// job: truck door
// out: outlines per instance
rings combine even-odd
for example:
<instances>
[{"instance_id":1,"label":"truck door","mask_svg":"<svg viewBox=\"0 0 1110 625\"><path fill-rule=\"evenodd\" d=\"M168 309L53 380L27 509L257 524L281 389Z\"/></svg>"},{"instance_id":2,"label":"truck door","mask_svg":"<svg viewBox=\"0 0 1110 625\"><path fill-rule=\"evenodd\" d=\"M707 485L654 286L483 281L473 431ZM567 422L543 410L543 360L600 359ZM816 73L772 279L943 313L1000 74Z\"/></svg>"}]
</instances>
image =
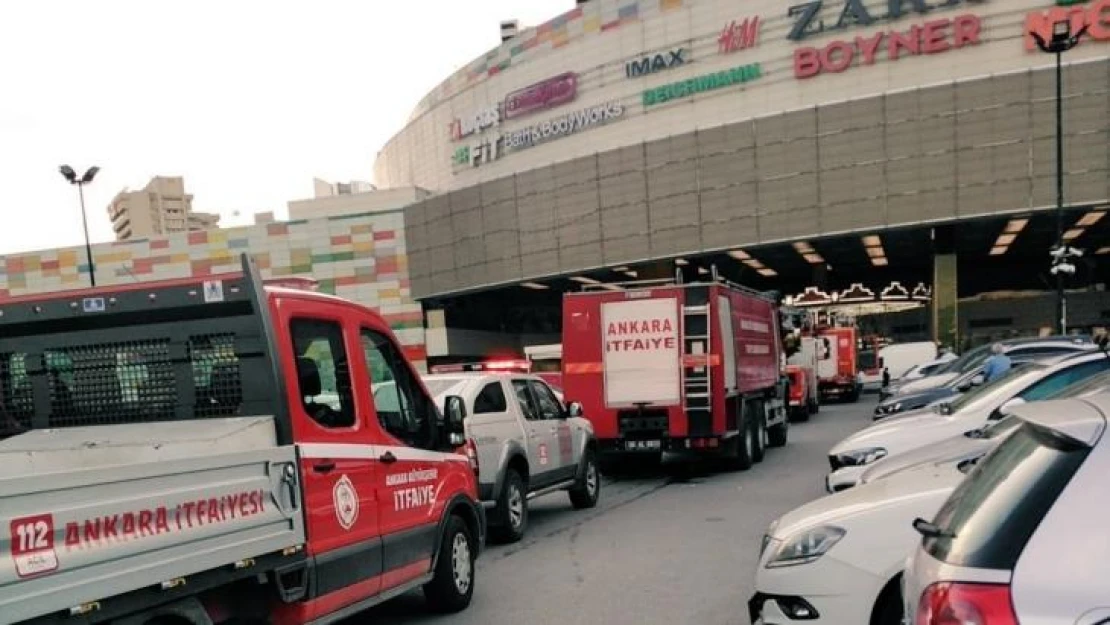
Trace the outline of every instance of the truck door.
<instances>
[{"instance_id":1,"label":"truck door","mask_svg":"<svg viewBox=\"0 0 1110 625\"><path fill-rule=\"evenodd\" d=\"M307 517L308 549L315 562L314 582L310 591L311 619L380 592L382 568L382 546L375 494L377 471L370 420L369 401L355 383L350 357L359 347L339 319L319 318L319 303L313 306L292 299L281 302L294 358L294 382L289 384L294 438L300 453Z\"/></svg>"},{"instance_id":2,"label":"truck door","mask_svg":"<svg viewBox=\"0 0 1110 625\"><path fill-rule=\"evenodd\" d=\"M377 446L380 474L376 488L381 522L384 568L383 591L399 586L428 572L436 548L438 527L450 493L440 491L453 485L451 462L466 463L464 455L436 451L435 428L438 412L398 346L382 329L363 327L360 332L362 349L368 371L381 443Z\"/></svg>"}]
</instances>

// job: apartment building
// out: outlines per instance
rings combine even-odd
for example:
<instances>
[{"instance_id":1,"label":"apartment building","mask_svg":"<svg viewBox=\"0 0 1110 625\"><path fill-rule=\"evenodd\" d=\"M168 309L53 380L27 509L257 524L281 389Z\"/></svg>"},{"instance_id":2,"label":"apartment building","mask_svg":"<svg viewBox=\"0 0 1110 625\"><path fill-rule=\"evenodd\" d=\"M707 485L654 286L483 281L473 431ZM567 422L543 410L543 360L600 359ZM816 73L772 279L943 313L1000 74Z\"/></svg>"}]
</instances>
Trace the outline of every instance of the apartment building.
<instances>
[{"instance_id":1,"label":"apartment building","mask_svg":"<svg viewBox=\"0 0 1110 625\"><path fill-rule=\"evenodd\" d=\"M220 216L216 214L193 212L192 207L193 196L185 192L184 179L179 176L155 176L144 188L134 191L124 189L115 196L107 209L117 241L139 239L178 232L211 229L218 227Z\"/></svg>"}]
</instances>

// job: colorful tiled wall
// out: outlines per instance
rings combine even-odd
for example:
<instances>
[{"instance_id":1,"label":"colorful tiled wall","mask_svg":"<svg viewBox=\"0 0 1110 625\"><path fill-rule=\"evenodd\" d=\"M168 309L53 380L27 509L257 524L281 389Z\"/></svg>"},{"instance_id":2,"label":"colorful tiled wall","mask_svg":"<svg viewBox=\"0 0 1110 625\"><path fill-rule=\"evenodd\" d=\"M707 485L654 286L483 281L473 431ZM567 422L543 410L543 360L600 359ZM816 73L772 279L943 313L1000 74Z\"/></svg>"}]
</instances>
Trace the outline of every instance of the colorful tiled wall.
<instances>
[{"instance_id":1,"label":"colorful tiled wall","mask_svg":"<svg viewBox=\"0 0 1110 625\"><path fill-rule=\"evenodd\" d=\"M526 30L517 38L492 50L452 76L421 102L419 108L432 105L436 101L445 99L476 82L505 70L513 64L529 57L529 52L558 48L584 36L607 33L655 14L681 8L686 0L611 0L603 2L590 2L576 7L534 28Z\"/></svg>"},{"instance_id":2,"label":"colorful tiled wall","mask_svg":"<svg viewBox=\"0 0 1110 625\"><path fill-rule=\"evenodd\" d=\"M360 302L378 311L388 322L420 371L427 367L422 308L411 296L401 210L176 234L165 237L96 245L92 248L98 286L239 271L239 254L248 250L256 259L264 277L302 276L316 278L320 290ZM88 287L85 248L79 247L0 256L0 298L42 292Z\"/></svg>"}]
</instances>

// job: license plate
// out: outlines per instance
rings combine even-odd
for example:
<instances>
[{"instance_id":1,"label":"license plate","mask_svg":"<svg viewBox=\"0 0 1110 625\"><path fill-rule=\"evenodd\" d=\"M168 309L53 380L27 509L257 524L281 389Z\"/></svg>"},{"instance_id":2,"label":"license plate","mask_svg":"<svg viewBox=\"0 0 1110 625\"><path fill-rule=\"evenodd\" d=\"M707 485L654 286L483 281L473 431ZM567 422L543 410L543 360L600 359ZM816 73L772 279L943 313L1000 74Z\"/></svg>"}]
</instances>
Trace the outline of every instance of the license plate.
<instances>
[{"instance_id":1,"label":"license plate","mask_svg":"<svg viewBox=\"0 0 1110 625\"><path fill-rule=\"evenodd\" d=\"M625 449L629 451L656 451L661 449L661 441L655 440L651 440L647 441L625 441Z\"/></svg>"}]
</instances>

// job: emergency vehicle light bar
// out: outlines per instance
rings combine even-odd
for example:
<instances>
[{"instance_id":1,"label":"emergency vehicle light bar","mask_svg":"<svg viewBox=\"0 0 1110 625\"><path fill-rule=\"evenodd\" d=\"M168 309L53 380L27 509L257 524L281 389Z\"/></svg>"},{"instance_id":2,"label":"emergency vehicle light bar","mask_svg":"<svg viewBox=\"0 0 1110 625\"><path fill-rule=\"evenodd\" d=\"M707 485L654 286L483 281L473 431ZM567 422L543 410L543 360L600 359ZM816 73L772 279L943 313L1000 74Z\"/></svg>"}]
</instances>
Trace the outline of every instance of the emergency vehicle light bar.
<instances>
[{"instance_id":1,"label":"emergency vehicle light bar","mask_svg":"<svg viewBox=\"0 0 1110 625\"><path fill-rule=\"evenodd\" d=\"M491 360L487 361L468 363L461 363L441 365L434 365L430 367L430 372L434 374L485 371L526 373L530 372L530 363L526 360Z\"/></svg>"}]
</instances>

